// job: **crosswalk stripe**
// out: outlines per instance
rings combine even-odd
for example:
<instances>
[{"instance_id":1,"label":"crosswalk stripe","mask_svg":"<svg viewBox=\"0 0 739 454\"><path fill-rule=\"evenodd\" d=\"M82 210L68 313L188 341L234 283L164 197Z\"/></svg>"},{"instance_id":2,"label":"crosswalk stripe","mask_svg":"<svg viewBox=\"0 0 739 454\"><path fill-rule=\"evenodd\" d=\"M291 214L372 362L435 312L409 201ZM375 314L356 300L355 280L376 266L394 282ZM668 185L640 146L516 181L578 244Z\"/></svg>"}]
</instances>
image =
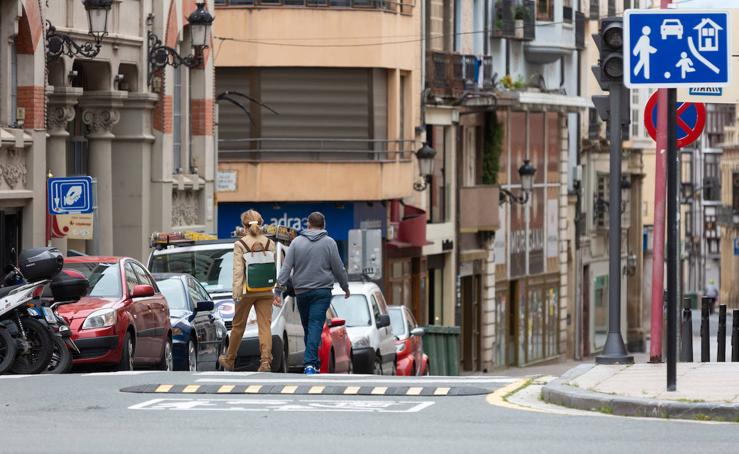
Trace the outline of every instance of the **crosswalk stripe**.
<instances>
[{"instance_id":1,"label":"crosswalk stripe","mask_svg":"<svg viewBox=\"0 0 739 454\"><path fill-rule=\"evenodd\" d=\"M423 388L421 387L410 387L407 392L406 395L412 396L416 396L420 395L423 390Z\"/></svg>"},{"instance_id":2,"label":"crosswalk stripe","mask_svg":"<svg viewBox=\"0 0 739 454\"><path fill-rule=\"evenodd\" d=\"M170 391L172 389L173 385L160 385L156 388L155 392L158 393L166 393Z\"/></svg>"},{"instance_id":3,"label":"crosswalk stripe","mask_svg":"<svg viewBox=\"0 0 739 454\"><path fill-rule=\"evenodd\" d=\"M360 389L360 387L354 386L347 386L345 389L343 394L349 395L353 395L358 393Z\"/></svg>"},{"instance_id":4,"label":"crosswalk stripe","mask_svg":"<svg viewBox=\"0 0 739 454\"><path fill-rule=\"evenodd\" d=\"M259 393L262 387L262 385L251 385L247 387L244 392L247 393L254 394Z\"/></svg>"},{"instance_id":5,"label":"crosswalk stripe","mask_svg":"<svg viewBox=\"0 0 739 454\"><path fill-rule=\"evenodd\" d=\"M229 393L233 390L235 386L233 385L222 385L218 390L217 392L220 393Z\"/></svg>"},{"instance_id":6,"label":"crosswalk stripe","mask_svg":"<svg viewBox=\"0 0 739 454\"><path fill-rule=\"evenodd\" d=\"M445 396L449 394L450 388L448 387L439 387L434 391L434 395L439 396Z\"/></svg>"},{"instance_id":7,"label":"crosswalk stripe","mask_svg":"<svg viewBox=\"0 0 739 454\"><path fill-rule=\"evenodd\" d=\"M372 391L371 392L372 395L384 395L388 388L387 387L383 387L379 386L381 387L374 387Z\"/></svg>"},{"instance_id":8,"label":"crosswalk stripe","mask_svg":"<svg viewBox=\"0 0 739 454\"><path fill-rule=\"evenodd\" d=\"M325 386L314 386L312 387L311 387L308 393L311 394L321 394L325 388Z\"/></svg>"},{"instance_id":9,"label":"crosswalk stripe","mask_svg":"<svg viewBox=\"0 0 739 454\"><path fill-rule=\"evenodd\" d=\"M298 387L297 386L289 385L288 386L284 386L281 392L281 394L294 394L296 391Z\"/></svg>"},{"instance_id":10,"label":"crosswalk stripe","mask_svg":"<svg viewBox=\"0 0 739 454\"><path fill-rule=\"evenodd\" d=\"M188 385L183 389L183 393L195 393L200 387L200 385Z\"/></svg>"}]
</instances>

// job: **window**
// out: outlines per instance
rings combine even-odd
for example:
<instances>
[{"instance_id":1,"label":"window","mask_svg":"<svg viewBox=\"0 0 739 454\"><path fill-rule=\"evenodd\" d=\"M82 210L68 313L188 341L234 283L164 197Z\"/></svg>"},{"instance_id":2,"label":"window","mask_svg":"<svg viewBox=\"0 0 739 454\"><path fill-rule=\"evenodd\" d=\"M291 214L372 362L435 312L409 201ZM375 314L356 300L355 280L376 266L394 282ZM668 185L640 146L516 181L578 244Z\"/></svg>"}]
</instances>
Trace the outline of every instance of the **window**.
<instances>
[{"instance_id":1,"label":"window","mask_svg":"<svg viewBox=\"0 0 739 454\"><path fill-rule=\"evenodd\" d=\"M364 295L352 295L347 299L342 295L337 295L332 298L331 306L338 316L346 321L346 328L371 326L372 322L368 308L367 300Z\"/></svg>"},{"instance_id":2,"label":"window","mask_svg":"<svg viewBox=\"0 0 739 454\"><path fill-rule=\"evenodd\" d=\"M10 101L9 124L11 126L17 126L17 88L18 84L17 75L17 56L16 47L14 43L9 44L10 62Z\"/></svg>"},{"instance_id":3,"label":"window","mask_svg":"<svg viewBox=\"0 0 739 454\"><path fill-rule=\"evenodd\" d=\"M120 270L117 263L96 263L66 263L63 268L73 270L81 273L89 280L89 288L87 296L94 297L105 297L120 298L122 295L120 276Z\"/></svg>"},{"instance_id":4,"label":"window","mask_svg":"<svg viewBox=\"0 0 739 454\"><path fill-rule=\"evenodd\" d=\"M233 251L229 244L225 246L228 248L191 250L174 250L177 252L160 253L153 256L149 267L153 273L171 272L192 274L209 292L232 292Z\"/></svg>"},{"instance_id":5,"label":"window","mask_svg":"<svg viewBox=\"0 0 739 454\"><path fill-rule=\"evenodd\" d=\"M432 178L431 187L427 194L430 199L428 204L429 208L429 221L432 223L442 223L447 221L447 212L449 189L446 173L446 165L447 161L446 156L445 138L446 128L443 126L427 126L427 141L437 152L435 157L434 170Z\"/></svg>"},{"instance_id":6,"label":"window","mask_svg":"<svg viewBox=\"0 0 739 454\"><path fill-rule=\"evenodd\" d=\"M182 171L182 70L187 67L183 65L179 68L174 68L174 81L173 104L173 173L177 174Z\"/></svg>"},{"instance_id":7,"label":"window","mask_svg":"<svg viewBox=\"0 0 739 454\"><path fill-rule=\"evenodd\" d=\"M570 24L573 22L574 15L573 10L572 4L572 0L563 0L563 22Z\"/></svg>"},{"instance_id":8,"label":"window","mask_svg":"<svg viewBox=\"0 0 739 454\"><path fill-rule=\"evenodd\" d=\"M639 119L640 113L639 109L632 109L632 131L631 133L632 137L638 137L640 136L639 131L640 127L640 123Z\"/></svg>"},{"instance_id":9,"label":"window","mask_svg":"<svg viewBox=\"0 0 739 454\"><path fill-rule=\"evenodd\" d=\"M732 175L732 205L734 213L739 214L739 172L733 172Z\"/></svg>"},{"instance_id":10,"label":"window","mask_svg":"<svg viewBox=\"0 0 739 454\"><path fill-rule=\"evenodd\" d=\"M706 153L704 159L704 179L703 184L704 188L703 193L703 199L710 201L720 201L720 170L719 168L720 154Z\"/></svg>"},{"instance_id":11,"label":"window","mask_svg":"<svg viewBox=\"0 0 739 454\"><path fill-rule=\"evenodd\" d=\"M138 276L137 276L130 262L125 264L125 274L127 289L128 294L131 295L133 292L135 286L139 284Z\"/></svg>"},{"instance_id":12,"label":"window","mask_svg":"<svg viewBox=\"0 0 739 454\"><path fill-rule=\"evenodd\" d=\"M168 307L171 309L186 310L191 310L188 303L182 284L179 278L170 278L159 282L159 285L162 293L166 299Z\"/></svg>"},{"instance_id":13,"label":"window","mask_svg":"<svg viewBox=\"0 0 739 454\"><path fill-rule=\"evenodd\" d=\"M157 287L156 284L146 271L141 266L134 262L130 262L138 278L139 285L151 285L156 291Z\"/></svg>"},{"instance_id":14,"label":"window","mask_svg":"<svg viewBox=\"0 0 739 454\"><path fill-rule=\"evenodd\" d=\"M543 21L554 21L554 6L555 0L537 0L537 14L536 19Z\"/></svg>"}]
</instances>

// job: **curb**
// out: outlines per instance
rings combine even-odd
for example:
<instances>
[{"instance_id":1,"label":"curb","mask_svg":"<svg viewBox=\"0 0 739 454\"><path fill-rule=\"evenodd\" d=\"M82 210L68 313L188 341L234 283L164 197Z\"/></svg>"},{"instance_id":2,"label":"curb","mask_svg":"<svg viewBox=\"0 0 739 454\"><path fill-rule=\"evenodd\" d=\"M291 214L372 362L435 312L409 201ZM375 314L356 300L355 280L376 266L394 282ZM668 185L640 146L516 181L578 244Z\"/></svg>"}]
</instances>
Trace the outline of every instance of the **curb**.
<instances>
[{"instance_id":1,"label":"curb","mask_svg":"<svg viewBox=\"0 0 739 454\"><path fill-rule=\"evenodd\" d=\"M739 422L739 404L670 401L651 399L644 399L606 394L569 386L569 382L591 370L595 365L580 365L565 373L562 377L551 382L542 388L542 399L549 403L580 410L593 411L622 416L663 418L668 419L677 419Z\"/></svg>"}]
</instances>

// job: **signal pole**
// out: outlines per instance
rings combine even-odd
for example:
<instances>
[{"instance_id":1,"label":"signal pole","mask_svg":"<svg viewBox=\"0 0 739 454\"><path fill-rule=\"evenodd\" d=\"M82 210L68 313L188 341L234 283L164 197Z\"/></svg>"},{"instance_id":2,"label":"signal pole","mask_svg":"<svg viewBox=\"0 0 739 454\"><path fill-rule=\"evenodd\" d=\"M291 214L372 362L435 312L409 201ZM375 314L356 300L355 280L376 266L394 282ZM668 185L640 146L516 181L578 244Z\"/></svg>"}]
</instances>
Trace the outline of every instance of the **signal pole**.
<instances>
[{"instance_id":1,"label":"signal pole","mask_svg":"<svg viewBox=\"0 0 739 454\"><path fill-rule=\"evenodd\" d=\"M609 287L608 299L609 309L609 327L606 342L601 354L596 357L596 364L632 364L635 360L628 353L621 332L621 195L622 131L629 123L629 91L623 84L623 19L618 16L601 19L599 34L593 36L600 53L599 66L592 68L602 89L609 92L609 96L594 96L593 101L602 119L608 123L610 144L609 211Z\"/></svg>"}]
</instances>

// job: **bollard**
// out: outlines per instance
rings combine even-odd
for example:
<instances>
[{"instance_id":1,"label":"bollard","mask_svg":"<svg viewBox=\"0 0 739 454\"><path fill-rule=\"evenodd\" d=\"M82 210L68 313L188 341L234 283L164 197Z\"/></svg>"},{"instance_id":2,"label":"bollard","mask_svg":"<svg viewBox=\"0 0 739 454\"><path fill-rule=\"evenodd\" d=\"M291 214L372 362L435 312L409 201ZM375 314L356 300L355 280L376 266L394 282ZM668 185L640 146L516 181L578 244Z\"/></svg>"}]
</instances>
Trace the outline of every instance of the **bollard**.
<instances>
[{"instance_id":1,"label":"bollard","mask_svg":"<svg viewBox=\"0 0 739 454\"><path fill-rule=\"evenodd\" d=\"M739 362L739 309L733 309L732 334L731 341L732 345L732 362Z\"/></svg>"},{"instance_id":2,"label":"bollard","mask_svg":"<svg viewBox=\"0 0 739 454\"><path fill-rule=\"evenodd\" d=\"M684 305L682 313L681 336L681 343L680 362L693 362L693 342L692 323L691 298L684 298Z\"/></svg>"},{"instance_id":3,"label":"bollard","mask_svg":"<svg viewBox=\"0 0 739 454\"><path fill-rule=\"evenodd\" d=\"M701 317L701 325L700 329L701 341L701 362L710 362L710 337L709 324L710 302L710 298L702 298Z\"/></svg>"},{"instance_id":4,"label":"bollard","mask_svg":"<svg viewBox=\"0 0 739 454\"><path fill-rule=\"evenodd\" d=\"M725 304L721 304L719 307L719 317L717 337L717 341L718 345L717 350L717 362L726 362L726 320L727 308Z\"/></svg>"}]
</instances>

